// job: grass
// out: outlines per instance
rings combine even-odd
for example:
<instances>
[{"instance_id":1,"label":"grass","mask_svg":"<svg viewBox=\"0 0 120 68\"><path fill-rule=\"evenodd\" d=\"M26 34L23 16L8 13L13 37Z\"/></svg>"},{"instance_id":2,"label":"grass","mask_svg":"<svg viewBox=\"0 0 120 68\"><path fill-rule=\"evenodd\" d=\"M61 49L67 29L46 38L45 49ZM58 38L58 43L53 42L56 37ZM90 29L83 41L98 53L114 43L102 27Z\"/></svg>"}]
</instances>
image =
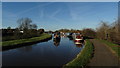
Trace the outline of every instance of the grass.
<instances>
[{"instance_id":1,"label":"grass","mask_svg":"<svg viewBox=\"0 0 120 68\"><path fill-rule=\"evenodd\" d=\"M81 52L79 53L75 59L68 63L64 66L62 67L69 67L73 68L73 66L77 67L75 66L85 67L86 65L92 57L93 51L94 48L92 43L88 40L86 40L86 42L85 46Z\"/></svg>"},{"instance_id":2,"label":"grass","mask_svg":"<svg viewBox=\"0 0 120 68\"><path fill-rule=\"evenodd\" d=\"M114 51L116 55L120 58L120 47L116 44L113 43L106 40L99 40L102 42L106 44Z\"/></svg>"},{"instance_id":3,"label":"grass","mask_svg":"<svg viewBox=\"0 0 120 68\"><path fill-rule=\"evenodd\" d=\"M2 46L11 46L20 44L32 42L43 40L52 36L48 34L43 33L45 34L40 35L39 37L35 37L27 39L14 40L8 41L0 42L0 45L2 43L1 47Z\"/></svg>"}]
</instances>

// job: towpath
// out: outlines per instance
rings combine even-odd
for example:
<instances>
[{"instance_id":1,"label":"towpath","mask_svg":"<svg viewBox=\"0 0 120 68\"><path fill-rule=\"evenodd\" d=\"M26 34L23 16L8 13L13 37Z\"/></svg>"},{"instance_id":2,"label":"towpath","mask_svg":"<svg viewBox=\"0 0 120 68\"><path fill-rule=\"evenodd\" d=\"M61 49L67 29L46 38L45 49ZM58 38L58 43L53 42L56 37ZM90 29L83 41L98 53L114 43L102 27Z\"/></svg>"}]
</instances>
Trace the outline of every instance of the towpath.
<instances>
[{"instance_id":1,"label":"towpath","mask_svg":"<svg viewBox=\"0 0 120 68\"><path fill-rule=\"evenodd\" d=\"M119 61L117 56L115 56L115 54L110 50L111 49L107 47L106 44L103 43L98 40L93 39L89 40L94 44L94 55L93 58L90 60L90 64L89 62L87 66L93 67L98 66L99 67L100 66L104 66L115 67L120 68L120 67L119 64L120 66L120 61ZM119 67L117 67L118 65Z\"/></svg>"}]
</instances>

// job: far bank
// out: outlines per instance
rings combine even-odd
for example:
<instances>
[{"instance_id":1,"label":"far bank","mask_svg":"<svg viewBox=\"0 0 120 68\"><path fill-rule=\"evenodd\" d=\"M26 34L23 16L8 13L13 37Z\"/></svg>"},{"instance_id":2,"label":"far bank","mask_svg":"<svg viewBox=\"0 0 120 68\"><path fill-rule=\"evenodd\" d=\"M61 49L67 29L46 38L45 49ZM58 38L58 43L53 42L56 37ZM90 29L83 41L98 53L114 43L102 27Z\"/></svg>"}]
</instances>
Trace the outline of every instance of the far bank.
<instances>
[{"instance_id":1,"label":"far bank","mask_svg":"<svg viewBox=\"0 0 120 68\"><path fill-rule=\"evenodd\" d=\"M1 47L2 45L2 50L5 50L19 47L29 45L40 42L45 41L46 41L52 38L52 35L44 33L42 34L38 37L35 37L27 39L13 40L1 42L0 43L2 43L2 44Z\"/></svg>"}]
</instances>

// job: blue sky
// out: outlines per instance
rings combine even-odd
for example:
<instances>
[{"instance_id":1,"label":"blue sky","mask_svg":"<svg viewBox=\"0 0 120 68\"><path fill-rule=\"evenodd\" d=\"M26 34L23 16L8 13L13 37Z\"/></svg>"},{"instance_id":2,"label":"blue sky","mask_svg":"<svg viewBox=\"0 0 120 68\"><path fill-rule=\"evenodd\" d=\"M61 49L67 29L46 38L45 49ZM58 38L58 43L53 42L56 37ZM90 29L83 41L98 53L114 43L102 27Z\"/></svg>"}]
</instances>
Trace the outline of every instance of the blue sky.
<instances>
[{"instance_id":1,"label":"blue sky","mask_svg":"<svg viewBox=\"0 0 120 68\"><path fill-rule=\"evenodd\" d=\"M0 28L2 28L2 24L1 26L2 22L2 3L0 1Z\"/></svg>"},{"instance_id":2,"label":"blue sky","mask_svg":"<svg viewBox=\"0 0 120 68\"><path fill-rule=\"evenodd\" d=\"M99 26L100 21L106 21L110 23L111 23L117 19L118 13L118 3L116 2L3 2L2 5L2 10L3 14L2 19L2 27L5 28L9 26L13 28L14 28L18 26L18 23L16 22L18 19L27 17L32 19L33 23L34 23L38 25L38 28L44 28L46 30L56 30L64 28L69 29L75 29L92 28L94 29Z\"/></svg>"}]
</instances>

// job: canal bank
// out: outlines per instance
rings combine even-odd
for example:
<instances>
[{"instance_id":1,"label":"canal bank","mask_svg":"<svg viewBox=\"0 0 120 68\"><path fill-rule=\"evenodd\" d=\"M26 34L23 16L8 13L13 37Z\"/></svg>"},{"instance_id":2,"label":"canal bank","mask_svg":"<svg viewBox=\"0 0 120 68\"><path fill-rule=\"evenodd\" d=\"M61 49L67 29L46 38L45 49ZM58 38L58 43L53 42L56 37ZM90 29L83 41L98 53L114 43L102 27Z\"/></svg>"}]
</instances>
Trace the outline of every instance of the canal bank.
<instances>
[{"instance_id":1,"label":"canal bank","mask_svg":"<svg viewBox=\"0 0 120 68\"><path fill-rule=\"evenodd\" d=\"M72 68L73 66L76 67L85 67L89 61L92 57L93 56L93 52L94 48L92 43L88 40L86 40L85 43L85 45L83 49L77 56L77 57L62 67L65 68L69 67Z\"/></svg>"},{"instance_id":2,"label":"canal bank","mask_svg":"<svg viewBox=\"0 0 120 68\"><path fill-rule=\"evenodd\" d=\"M2 42L2 50L6 50L15 48L25 46L34 44L39 42L46 41L52 38L52 35L46 34L45 33L40 36L39 37L35 37L27 39L14 40Z\"/></svg>"}]
</instances>

